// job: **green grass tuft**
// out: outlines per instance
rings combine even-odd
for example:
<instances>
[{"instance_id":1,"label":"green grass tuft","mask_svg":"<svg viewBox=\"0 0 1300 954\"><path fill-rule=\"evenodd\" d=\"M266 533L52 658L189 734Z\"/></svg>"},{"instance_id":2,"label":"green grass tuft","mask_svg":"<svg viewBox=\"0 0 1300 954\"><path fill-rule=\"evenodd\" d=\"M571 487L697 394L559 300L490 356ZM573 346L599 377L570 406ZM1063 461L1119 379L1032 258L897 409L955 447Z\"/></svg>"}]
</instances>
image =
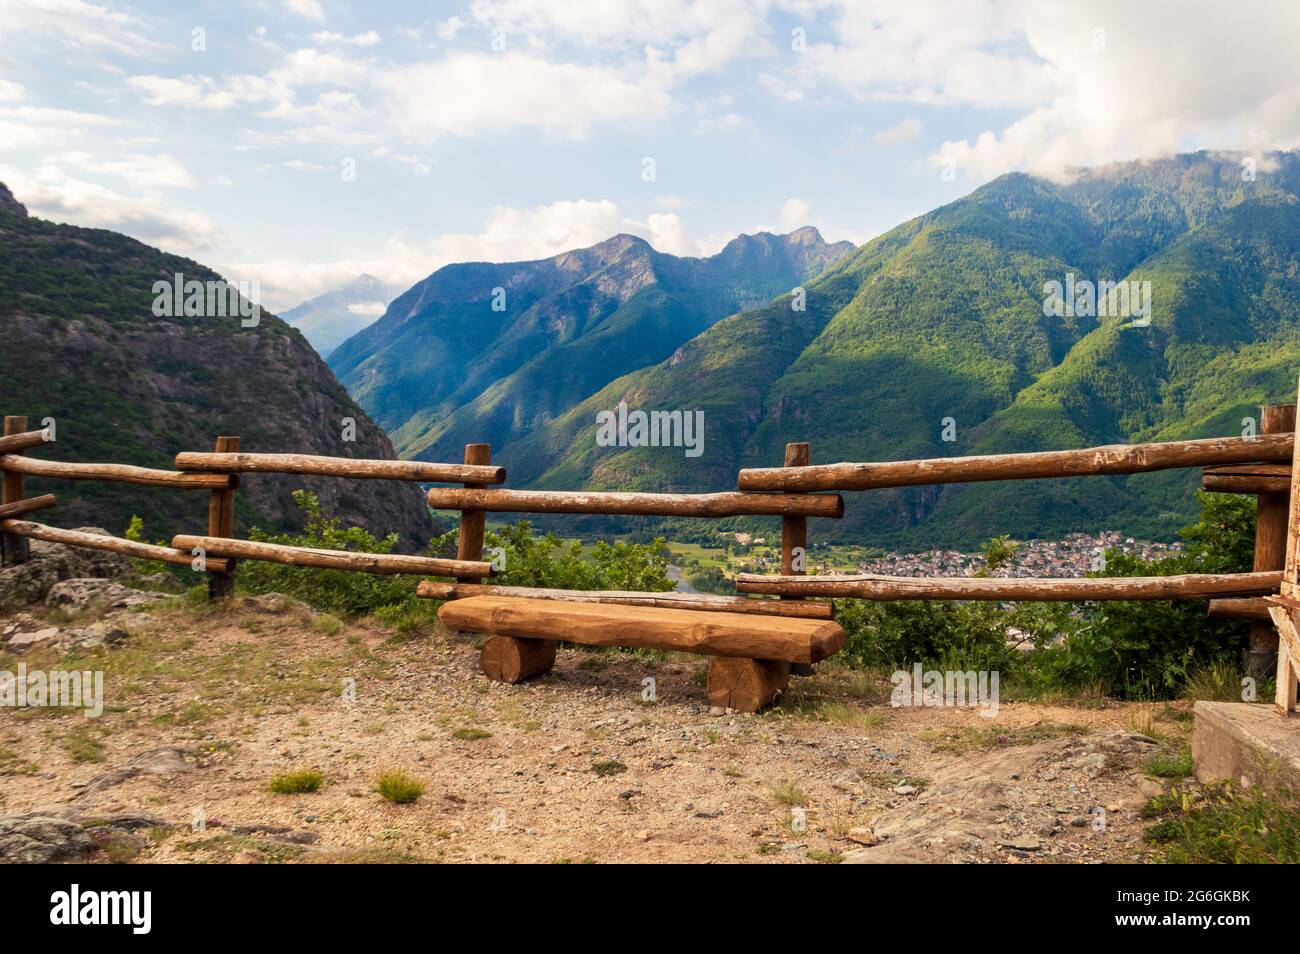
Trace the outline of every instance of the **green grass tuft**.
<instances>
[{"instance_id":1,"label":"green grass tuft","mask_svg":"<svg viewBox=\"0 0 1300 954\"><path fill-rule=\"evenodd\" d=\"M324 778L320 771L310 769L276 775L270 780L269 787L270 791L279 794L299 794L317 791L323 784Z\"/></svg>"},{"instance_id":2,"label":"green grass tuft","mask_svg":"<svg viewBox=\"0 0 1300 954\"><path fill-rule=\"evenodd\" d=\"M376 783L376 789L383 798L395 804L408 804L417 801L423 793L424 785L403 771L387 771L378 776Z\"/></svg>"}]
</instances>

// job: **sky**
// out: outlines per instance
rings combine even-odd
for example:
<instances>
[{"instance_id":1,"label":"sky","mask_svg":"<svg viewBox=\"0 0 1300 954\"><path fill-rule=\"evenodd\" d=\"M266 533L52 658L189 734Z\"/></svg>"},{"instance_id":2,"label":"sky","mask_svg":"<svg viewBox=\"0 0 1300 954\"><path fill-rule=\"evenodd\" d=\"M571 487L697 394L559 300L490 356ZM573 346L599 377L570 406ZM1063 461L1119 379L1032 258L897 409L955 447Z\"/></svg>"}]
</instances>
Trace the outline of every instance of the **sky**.
<instances>
[{"instance_id":1,"label":"sky","mask_svg":"<svg viewBox=\"0 0 1300 954\"><path fill-rule=\"evenodd\" d=\"M449 262L541 258L630 231L673 255L710 255L738 233L816 225L828 240L864 241L1010 170L1065 179L1077 167L1199 149L1262 152L1300 147L1300 4L1289 0L1010 2L818 0L517 0L422 3L238 0L193 3L92 0L0 0L0 178L34 214L57 221L113 229L213 266L232 281L257 281L266 307L279 311L368 273L404 288Z\"/></svg>"}]
</instances>

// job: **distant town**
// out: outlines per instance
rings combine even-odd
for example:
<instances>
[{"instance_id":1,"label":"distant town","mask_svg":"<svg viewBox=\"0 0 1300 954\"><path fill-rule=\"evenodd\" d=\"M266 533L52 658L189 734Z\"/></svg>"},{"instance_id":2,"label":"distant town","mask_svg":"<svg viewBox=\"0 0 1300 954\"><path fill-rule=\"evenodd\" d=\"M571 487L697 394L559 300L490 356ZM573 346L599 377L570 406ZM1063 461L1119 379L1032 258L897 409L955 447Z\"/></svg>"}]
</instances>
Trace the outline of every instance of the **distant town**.
<instances>
[{"instance_id":1,"label":"distant town","mask_svg":"<svg viewBox=\"0 0 1300 954\"><path fill-rule=\"evenodd\" d=\"M1012 541L1016 548L1015 557L997 570L997 576L1018 577L1083 577L1088 571L1104 571L1104 553L1109 550L1140 557L1145 560L1164 558L1181 552L1183 544L1140 541L1116 531L1107 531L1097 534L1076 533L1059 540ZM856 567L845 566L842 548L831 547L823 552L814 544L809 559L809 573L856 573L919 577L972 575L986 565L983 553L941 549L910 553L890 552L857 560ZM779 554L769 552L752 553L741 562L750 564L756 572L773 571L779 566ZM740 542L761 546L769 541L759 538Z\"/></svg>"},{"instance_id":2,"label":"distant town","mask_svg":"<svg viewBox=\"0 0 1300 954\"><path fill-rule=\"evenodd\" d=\"M1122 536L1117 530L1098 534L1073 534L1060 541L1035 540L1017 541L1016 557L996 571L998 576L1017 577L1082 577L1086 572L1104 570L1104 551L1112 550L1150 560L1170 556L1181 551L1182 543L1153 543ZM903 576L954 576L971 575L985 565L983 553L964 553L954 550L931 550L919 553L905 554L890 553L880 558L859 563L859 572Z\"/></svg>"}]
</instances>

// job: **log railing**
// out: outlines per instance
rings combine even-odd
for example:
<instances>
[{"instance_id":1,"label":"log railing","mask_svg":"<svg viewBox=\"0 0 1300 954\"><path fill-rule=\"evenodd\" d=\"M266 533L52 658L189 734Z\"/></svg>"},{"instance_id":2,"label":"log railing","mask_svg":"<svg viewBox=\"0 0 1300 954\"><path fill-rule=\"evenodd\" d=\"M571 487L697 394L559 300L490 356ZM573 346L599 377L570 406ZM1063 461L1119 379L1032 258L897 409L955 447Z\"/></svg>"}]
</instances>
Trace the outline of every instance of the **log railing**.
<instances>
[{"instance_id":1,"label":"log railing","mask_svg":"<svg viewBox=\"0 0 1300 954\"><path fill-rule=\"evenodd\" d=\"M1300 471L1294 468L1295 405L1265 406L1259 435L1096 447L1087 449L884 462L813 464L807 443L788 444L783 467L741 469L737 491L714 493L647 493L493 489L506 480L506 469L491 464L487 444L467 445L463 463L353 459L313 455L240 452L238 437L220 437L213 451L176 454L174 472L119 464L65 463L34 458L24 453L50 440L49 431L28 431L25 417L6 417L0 443L0 553L6 563L26 559L26 539L42 539L202 567L208 574L213 597L230 593L236 561L245 559L372 573L398 573L459 578L460 582L422 581L417 592L428 599L452 600L467 596L509 597L829 619L829 598L975 600L1138 600L1210 598L1210 615L1251 620L1250 666L1259 671L1279 645L1279 705L1294 707L1295 682L1288 645L1274 630L1283 607L1300 611L1300 572L1291 538L1300 533L1300 511L1293 488L1300 487ZM1200 466L1205 490L1258 495L1259 504L1253 572L1138 578L910 578L875 575L807 575L807 518L841 518L845 504L838 492L936 484L1128 474ZM740 574L735 597L702 594L562 591L465 582L492 576L492 565L483 560L484 526L488 512L512 512L699 517L774 516L782 520L781 575ZM235 539L234 500L241 474L270 473L459 484L427 490L429 507L461 511L461 530L455 559L324 550ZM55 504L53 495L25 498L22 479L27 475L57 479L96 480L211 491L207 535L176 534L169 548L55 528L19 518Z\"/></svg>"},{"instance_id":2,"label":"log railing","mask_svg":"<svg viewBox=\"0 0 1300 954\"><path fill-rule=\"evenodd\" d=\"M185 565L208 575L210 597L227 596L233 589L235 564L238 559L379 574L405 574L475 579L493 575L491 564L480 561L298 547L234 539L234 500L241 473L273 473L413 481L471 481L480 486L505 481L505 468L498 467L302 455L240 453L239 437L219 436L213 453L181 453L175 458L176 472L112 463L72 463L39 459L23 453L53 439L49 430L28 431L25 417L11 416L4 418L4 436L0 436L0 470L3 492L0 498L0 536L4 564L21 562L28 557L27 540L34 539L120 553L131 557ZM18 518L57 504L56 495L24 496L24 476L72 480L109 481L210 492L207 535L176 535L167 547L112 536L58 528Z\"/></svg>"}]
</instances>

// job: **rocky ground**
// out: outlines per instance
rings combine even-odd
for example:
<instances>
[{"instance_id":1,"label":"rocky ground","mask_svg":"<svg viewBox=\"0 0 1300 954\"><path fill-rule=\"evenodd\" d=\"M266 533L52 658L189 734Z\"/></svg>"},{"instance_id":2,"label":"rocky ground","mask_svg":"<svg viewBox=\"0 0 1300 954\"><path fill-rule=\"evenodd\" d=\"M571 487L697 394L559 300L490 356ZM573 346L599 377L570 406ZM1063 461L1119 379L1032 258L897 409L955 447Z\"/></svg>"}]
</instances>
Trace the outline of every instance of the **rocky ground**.
<instances>
[{"instance_id":1,"label":"rocky ground","mask_svg":"<svg viewBox=\"0 0 1300 954\"><path fill-rule=\"evenodd\" d=\"M840 670L796 680L783 707L757 717L708 708L700 657L561 650L553 673L520 687L491 683L478 674L476 641L432 625L400 636L373 620L347 624L274 594L216 607L147 595L113 580L83 580L84 566L62 564L39 604L10 609L0 621L0 669L63 667L104 671L105 711L98 719L60 708L0 708L0 861L435 861L1080 862L1143 860L1146 851L1137 810L1163 786L1141 771L1157 752L1177 753L1191 724L1187 706L1003 704L995 719L970 709L890 709L886 680ZM376 792L376 777L385 770L402 770L424 785L419 800L400 806ZM270 792L272 777L304 768L322 773L319 791L287 795ZM41 560L72 559L51 548Z\"/></svg>"}]
</instances>

